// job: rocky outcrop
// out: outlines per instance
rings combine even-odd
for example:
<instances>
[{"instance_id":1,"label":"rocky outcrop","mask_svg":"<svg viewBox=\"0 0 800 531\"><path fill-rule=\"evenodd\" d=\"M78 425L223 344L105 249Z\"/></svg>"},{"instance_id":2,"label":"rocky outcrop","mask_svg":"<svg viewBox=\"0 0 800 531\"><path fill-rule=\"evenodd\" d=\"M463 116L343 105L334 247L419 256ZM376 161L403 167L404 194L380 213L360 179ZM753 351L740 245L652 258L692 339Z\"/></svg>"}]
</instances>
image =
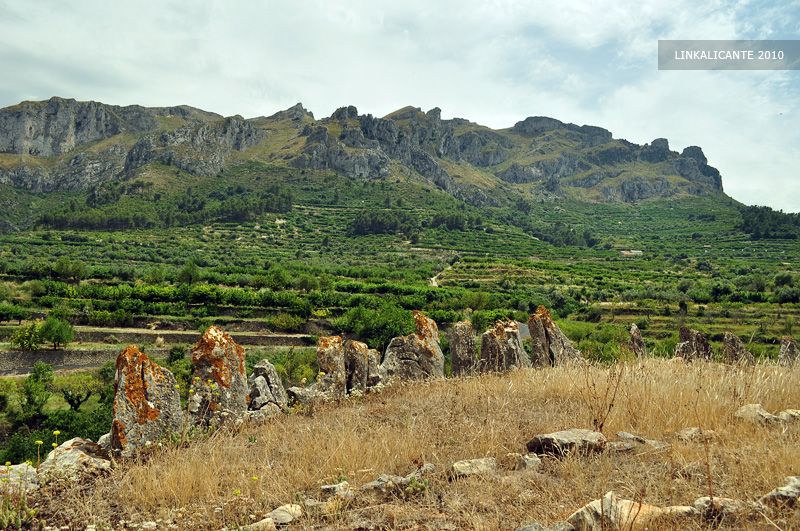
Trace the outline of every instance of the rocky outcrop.
<instances>
[{"instance_id":1,"label":"rocky outcrop","mask_svg":"<svg viewBox=\"0 0 800 531\"><path fill-rule=\"evenodd\" d=\"M726 363L730 364L751 365L755 365L755 358L745 347L743 343L738 336L726 331L724 335L724 352Z\"/></svg>"},{"instance_id":2,"label":"rocky outcrop","mask_svg":"<svg viewBox=\"0 0 800 531\"><path fill-rule=\"evenodd\" d=\"M590 167L580 160L576 155L570 154L566 154L560 157L538 161L528 165L522 166L516 163L509 166L506 170L496 173L496 176L505 181L513 184L517 184L552 180L559 181L564 178L589 168Z\"/></svg>"},{"instance_id":3,"label":"rocky outcrop","mask_svg":"<svg viewBox=\"0 0 800 531\"><path fill-rule=\"evenodd\" d=\"M507 319L503 321L497 321L494 326L483 334L481 340L481 356L480 367L482 372L500 372L515 369L531 367L531 362L522 345L518 324L514 321Z\"/></svg>"},{"instance_id":4,"label":"rocky outcrop","mask_svg":"<svg viewBox=\"0 0 800 531\"><path fill-rule=\"evenodd\" d=\"M249 394L249 402L248 406L250 410L260 410L267 408L281 410L287 407L288 401L287 395L280 378L273 364L265 359L254 366L253 373L248 380Z\"/></svg>"},{"instance_id":5,"label":"rocky outcrop","mask_svg":"<svg viewBox=\"0 0 800 531\"><path fill-rule=\"evenodd\" d=\"M452 376L467 376L475 373L477 368L478 362L475 351L475 340L472 325L469 321L459 321L449 330L447 335L449 343Z\"/></svg>"},{"instance_id":6,"label":"rocky outcrop","mask_svg":"<svg viewBox=\"0 0 800 531\"><path fill-rule=\"evenodd\" d=\"M469 131L460 135L456 136L458 143L458 156L462 159L476 166L491 166L502 163L509 158L513 144L507 137L486 129L477 129L479 130Z\"/></svg>"},{"instance_id":7,"label":"rocky outcrop","mask_svg":"<svg viewBox=\"0 0 800 531\"><path fill-rule=\"evenodd\" d=\"M180 432L183 428L185 420L175 377L167 370L155 364L134 345L130 345L117 356L114 386L115 393L110 444L114 457L129 457L139 448L149 443L153 443L173 432Z\"/></svg>"},{"instance_id":8,"label":"rocky outcrop","mask_svg":"<svg viewBox=\"0 0 800 531\"><path fill-rule=\"evenodd\" d=\"M66 477L72 480L77 480L83 475L93 475L111 469L111 462L99 445L87 439L77 437L63 443L51 451L40 465L37 471L39 476Z\"/></svg>"},{"instance_id":9,"label":"rocky outcrop","mask_svg":"<svg viewBox=\"0 0 800 531\"><path fill-rule=\"evenodd\" d=\"M276 113L266 118L267 120L276 122L281 121L289 121L299 125L305 123L306 121L314 119L313 113L303 107L302 103L298 103L293 106L285 110Z\"/></svg>"},{"instance_id":10,"label":"rocky outcrop","mask_svg":"<svg viewBox=\"0 0 800 531\"><path fill-rule=\"evenodd\" d=\"M444 377L444 357L440 347L437 324L419 311L414 311L414 317L417 333L393 338L388 346L384 356L384 360L379 369L386 374L387 379L412 380L420 380L430 378Z\"/></svg>"},{"instance_id":11,"label":"rocky outcrop","mask_svg":"<svg viewBox=\"0 0 800 531\"><path fill-rule=\"evenodd\" d=\"M538 306L537 310L530 318L528 324L533 345L531 357L533 366L561 366L571 361L583 359L581 353L573 347L570 341L553 321L550 312L543 306Z\"/></svg>"},{"instance_id":12,"label":"rocky outcrop","mask_svg":"<svg viewBox=\"0 0 800 531\"><path fill-rule=\"evenodd\" d=\"M704 360L709 361L713 361L713 354L709 343L704 334L698 331L682 326L679 332L679 341L675 348L674 356L679 357L686 361Z\"/></svg>"},{"instance_id":13,"label":"rocky outcrop","mask_svg":"<svg viewBox=\"0 0 800 531\"><path fill-rule=\"evenodd\" d=\"M192 350L192 361L194 365L193 379L188 406L190 422L204 426L221 424L224 419L234 420L243 416L248 406L248 389L245 365L245 351L224 330L212 325L204 334Z\"/></svg>"},{"instance_id":14,"label":"rocky outcrop","mask_svg":"<svg viewBox=\"0 0 800 531\"><path fill-rule=\"evenodd\" d=\"M707 160L701 148L696 146L689 146L683 150L681 156L671 160L671 168L677 174L692 182L710 186L714 191L723 192L720 173L717 169L712 167L707 164Z\"/></svg>"},{"instance_id":15,"label":"rocky outcrop","mask_svg":"<svg viewBox=\"0 0 800 531\"><path fill-rule=\"evenodd\" d=\"M606 186L601 189L603 195L606 201L613 202L620 201L628 203L635 203L639 201L653 197L670 197L679 191L664 177L658 177L651 179L646 179L640 176L622 179L616 186Z\"/></svg>"},{"instance_id":16,"label":"rocky outcrop","mask_svg":"<svg viewBox=\"0 0 800 531\"><path fill-rule=\"evenodd\" d=\"M632 353L638 358L644 358L647 354L647 349L638 326L632 322L630 330L630 348Z\"/></svg>"},{"instance_id":17,"label":"rocky outcrop","mask_svg":"<svg viewBox=\"0 0 800 531\"><path fill-rule=\"evenodd\" d=\"M789 336L783 336L781 342L778 361L778 364L789 367L795 366L798 362L798 348L796 340Z\"/></svg>"}]
</instances>

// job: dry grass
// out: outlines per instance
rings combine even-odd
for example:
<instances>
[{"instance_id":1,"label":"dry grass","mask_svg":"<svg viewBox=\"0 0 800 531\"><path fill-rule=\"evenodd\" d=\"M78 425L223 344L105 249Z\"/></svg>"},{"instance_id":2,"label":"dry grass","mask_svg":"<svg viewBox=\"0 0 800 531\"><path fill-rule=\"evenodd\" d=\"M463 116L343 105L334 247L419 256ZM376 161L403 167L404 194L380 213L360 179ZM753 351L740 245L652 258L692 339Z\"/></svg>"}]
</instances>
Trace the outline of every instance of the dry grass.
<instances>
[{"instance_id":1,"label":"dry grass","mask_svg":"<svg viewBox=\"0 0 800 531\"><path fill-rule=\"evenodd\" d=\"M319 497L318 487L344 477L356 488L383 473L406 475L423 462L435 463L438 471L426 493L409 500L398 497L378 502L360 496L325 515L304 516L296 529L511 529L536 521L547 523L565 519L574 510L612 489L621 497L659 505L692 505L695 499L708 494L708 469L715 495L752 501L783 483L784 476L800 474L800 426L760 426L737 421L733 414L741 404L759 402L770 412L800 407L800 372L770 366L742 369L713 364L687 364L651 359L627 364L603 431L612 441L619 429L673 444L662 450L644 448L633 454L572 455L560 460L545 458L538 472L518 472L502 469L494 476L448 482L446 471L455 460L491 456L503 463L508 452L522 452L533 435L569 428L592 428L594 419L586 384L591 381L599 401L613 381L607 368L558 368L394 386L365 397L316 407L305 413L280 416L261 426L247 426L237 433L222 431L182 448L161 447L115 469L110 476L60 491L52 490L40 501L54 523L110 523L116 526L120 520L173 522L183 529L216 529L250 522L280 505L295 502L298 496ZM730 529L800 529L800 514L761 516L731 524ZM694 426L715 431L706 451L702 443L677 441L673 433ZM673 528L687 528L684 521Z\"/></svg>"}]
</instances>

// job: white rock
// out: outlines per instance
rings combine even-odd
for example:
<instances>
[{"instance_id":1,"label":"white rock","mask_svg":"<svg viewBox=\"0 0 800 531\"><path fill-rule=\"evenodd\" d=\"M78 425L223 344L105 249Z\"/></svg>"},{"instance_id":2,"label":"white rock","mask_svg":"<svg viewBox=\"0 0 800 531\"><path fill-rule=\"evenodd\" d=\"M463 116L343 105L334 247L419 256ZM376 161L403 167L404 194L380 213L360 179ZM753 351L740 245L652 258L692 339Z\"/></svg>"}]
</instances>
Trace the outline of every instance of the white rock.
<instances>
[{"instance_id":1,"label":"white rock","mask_svg":"<svg viewBox=\"0 0 800 531\"><path fill-rule=\"evenodd\" d=\"M768 423L775 423L779 421L778 417L768 412L759 404L747 404L738 409L734 416L741 419L755 422Z\"/></svg>"},{"instance_id":2,"label":"white rock","mask_svg":"<svg viewBox=\"0 0 800 531\"><path fill-rule=\"evenodd\" d=\"M287 504L276 509L267 515L275 524L287 524L303 515L301 506L294 504Z\"/></svg>"},{"instance_id":3,"label":"white rock","mask_svg":"<svg viewBox=\"0 0 800 531\"><path fill-rule=\"evenodd\" d=\"M491 457L484 458L468 460L464 460L453 463L450 470L450 477L453 478L464 477L479 474L484 474L496 472L497 464L496 459Z\"/></svg>"},{"instance_id":4,"label":"white rock","mask_svg":"<svg viewBox=\"0 0 800 531\"><path fill-rule=\"evenodd\" d=\"M4 480L7 479L7 485L2 486L4 491L7 487L10 492L19 492L21 487L26 492L31 492L37 489L39 485L39 478L36 469L26 463L21 464L8 466L0 466L0 479Z\"/></svg>"}]
</instances>

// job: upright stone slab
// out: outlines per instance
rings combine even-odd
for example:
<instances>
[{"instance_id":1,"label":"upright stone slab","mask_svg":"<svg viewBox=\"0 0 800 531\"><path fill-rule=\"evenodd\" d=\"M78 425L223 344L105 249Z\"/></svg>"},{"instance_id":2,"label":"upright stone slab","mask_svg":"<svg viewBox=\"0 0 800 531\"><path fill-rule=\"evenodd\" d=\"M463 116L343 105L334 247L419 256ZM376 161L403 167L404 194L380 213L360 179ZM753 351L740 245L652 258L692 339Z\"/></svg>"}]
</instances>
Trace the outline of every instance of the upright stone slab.
<instances>
[{"instance_id":1,"label":"upright stone slab","mask_svg":"<svg viewBox=\"0 0 800 531\"><path fill-rule=\"evenodd\" d=\"M134 345L130 345L117 356L114 388L115 394L111 432L111 450L114 457L129 457L138 448L149 442L155 442L172 432L179 432L183 429L184 417L176 379L169 371L155 364Z\"/></svg>"},{"instance_id":2,"label":"upright stone slab","mask_svg":"<svg viewBox=\"0 0 800 531\"><path fill-rule=\"evenodd\" d=\"M745 347L743 343L738 336L726 331L724 335L724 350L726 363L730 364L751 365L755 365L755 358Z\"/></svg>"},{"instance_id":3,"label":"upright stone slab","mask_svg":"<svg viewBox=\"0 0 800 531\"><path fill-rule=\"evenodd\" d=\"M274 404L281 409L286 408L288 401L287 395L279 376L274 366L266 358L255 365L253 373L249 379L248 383L249 389L249 410L259 410L270 404Z\"/></svg>"},{"instance_id":4,"label":"upright stone slab","mask_svg":"<svg viewBox=\"0 0 800 531\"><path fill-rule=\"evenodd\" d=\"M531 367L531 362L522 345L517 322L507 319L503 321L497 321L494 326L482 335L481 344L481 359L480 366L482 372L496 371L505 371L514 369Z\"/></svg>"},{"instance_id":5,"label":"upright stone slab","mask_svg":"<svg viewBox=\"0 0 800 531\"><path fill-rule=\"evenodd\" d=\"M704 360L709 361L713 361L713 354L709 343L704 334L698 331L689 329L685 326L681 326L679 333L679 341L675 348L674 356L682 358L686 361Z\"/></svg>"},{"instance_id":6,"label":"upright stone slab","mask_svg":"<svg viewBox=\"0 0 800 531\"><path fill-rule=\"evenodd\" d=\"M647 352L646 346L642 337L640 330L636 324L632 322L630 330L630 345L631 351L635 354L637 358L642 358L646 356Z\"/></svg>"},{"instance_id":7,"label":"upright stone slab","mask_svg":"<svg viewBox=\"0 0 800 531\"><path fill-rule=\"evenodd\" d=\"M534 366L559 366L564 365L571 361L582 359L581 353L573 347L570 341L563 333L553 320L550 313L545 307L540 305L530 318L528 324L533 345L531 358Z\"/></svg>"},{"instance_id":8,"label":"upright stone slab","mask_svg":"<svg viewBox=\"0 0 800 531\"><path fill-rule=\"evenodd\" d=\"M318 381L314 387L317 392L324 393L333 398L345 396L347 388L347 380L346 367L343 349L342 340L340 336L332 336L328 337L319 337L317 344L317 359L320 372L325 374Z\"/></svg>"},{"instance_id":9,"label":"upright stone slab","mask_svg":"<svg viewBox=\"0 0 800 531\"><path fill-rule=\"evenodd\" d=\"M444 357L439 344L438 328L435 322L418 311L414 311L414 317L417 333L393 338L386 350L384 360L379 369L388 379L417 380L444 376Z\"/></svg>"},{"instance_id":10,"label":"upright stone slab","mask_svg":"<svg viewBox=\"0 0 800 531\"><path fill-rule=\"evenodd\" d=\"M212 325L195 346L192 352L192 359L195 367L189 403L189 415L192 422L206 426L220 424L225 417L231 420L242 417L248 407L248 389L245 365L245 351L224 330Z\"/></svg>"},{"instance_id":11,"label":"upright stone slab","mask_svg":"<svg viewBox=\"0 0 800 531\"><path fill-rule=\"evenodd\" d=\"M386 377L385 373L381 371L380 366L381 357L380 352L375 349L368 349L367 353L368 367L367 387L372 387L382 383L385 381Z\"/></svg>"},{"instance_id":12,"label":"upright stone slab","mask_svg":"<svg viewBox=\"0 0 800 531\"><path fill-rule=\"evenodd\" d=\"M781 365L790 367L797 364L798 356L798 348L796 340L789 336L782 336L778 362Z\"/></svg>"},{"instance_id":13,"label":"upright stone slab","mask_svg":"<svg viewBox=\"0 0 800 531\"><path fill-rule=\"evenodd\" d=\"M451 363L451 376L460 376L474 374L478 367L478 360L475 353L475 341L472 324L468 321L460 321L449 330L447 335L449 343Z\"/></svg>"},{"instance_id":14,"label":"upright stone slab","mask_svg":"<svg viewBox=\"0 0 800 531\"><path fill-rule=\"evenodd\" d=\"M347 393L354 391L363 392L367 389L369 375L369 349L365 343L352 340L346 340L343 346L347 378Z\"/></svg>"}]
</instances>

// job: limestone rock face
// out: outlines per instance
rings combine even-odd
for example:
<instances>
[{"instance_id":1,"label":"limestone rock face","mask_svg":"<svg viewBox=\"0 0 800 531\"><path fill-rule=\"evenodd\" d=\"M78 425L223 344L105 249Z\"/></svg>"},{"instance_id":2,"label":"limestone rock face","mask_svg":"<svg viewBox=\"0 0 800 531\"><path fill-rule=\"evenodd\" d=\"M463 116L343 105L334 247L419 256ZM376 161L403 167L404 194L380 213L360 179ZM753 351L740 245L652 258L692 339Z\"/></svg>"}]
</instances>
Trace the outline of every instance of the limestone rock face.
<instances>
[{"instance_id":1,"label":"limestone rock face","mask_svg":"<svg viewBox=\"0 0 800 531\"><path fill-rule=\"evenodd\" d=\"M477 360L475 353L475 340L472 325L469 321L462 321L455 324L448 332L448 338L450 346L451 366L451 372L452 376L472 375L476 370Z\"/></svg>"},{"instance_id":2,"label":"limestone rock face","mask_svg":"<svg viewBox=\"0 0 800 531\"><path fill-rule=\"evenodd\" d=\"M249 396L250 400L249 405L249 410L259 410L270 404L274 404L282 409L286 407L288 402L287 395L275 368L267 359L261 361L254 367L254 371L249 380Z\"/></svg>"},{"instance_id":3,"label":"limestone rock face","mask_svg":"<svg viewBox=\"0 0 800 531\"><path fill-rule=\"evenodd\" d=\"M531 367L530 359L523 348L517 322L507 319L503 321L497 321L494 326L482 335L481 344L481 370L485 372L492 371L505 371L514 369Z\"/></svg>"},{"instance_id":4,"label":"limestone rock face","mask_svg":"<svg viewBox=\"0 0 800 531\"><path fill-rule=\"evenodd\" d=\"M386 351L380 370L384 372L388 379L415 380L420 380L428 378L444 377L444 357L439 344L438 328L435 322L418 311L414 311L414 317L417 333L393 338Z\"/></svg>"},{"instance_id":5,"label":"limestone rock face","mask_svg":"<svg viewBox=\"0 0 800 531\"><path fill-rule=\"evenodd\" d=\"M724 350L726 363L730 364L751 365L755 365L755 358L745 347L743 343L738 336L726 331L724 335Z\"/></svg>"},{"instance_id":6,"label":"limestone rock face","mask_svg":"<svg viewBox=\"0 0 800 531\"><path fill-rule=\"evenodd\" d=\"M630 336L631 344L630 342L631 351L635 354L637 358L645 357L647 353L646 346L643 339L640 331L638 327L635 323L631 323Z\"/></svg>"},{"instance_id":7,"label":"limestone rock face","mask_svg":"<svg viewBox=\"0 0 800 531\"><path fill-rule=\"evenodd\" d=\"M675 348L674 356L683 358L686 361L704 360L709 361L713 360L713 354L709 343L704 334L698 331L682 326L679 332L679 341Z\"/></svg>"},{"instance_id":8,"label":"limestone rock face","mask_svg":"<svg viewBox=\"0 0 800 531\"><path fill-rule=\"evenodd\" d=\"M49 453L38 469L39 476L48 475L63 475L76 480L80 473L94 474L111 468L111 463L99 446L90 440L77 437L63 443Z\"/></svg>"},{"instance_id":9,"label":"limestone rock face","mask_svg":"<svg viewBox=\"0 0 800 531\"><path fill-rule=\"evenodd\" d=\"M195 368L193 376L192 391L189 402L189 415L192 422L203 425L220 424L224 416L241 417L248 408L248 389L245 365L245 349L239 345L223 330L212 325L195 346L192 352L192 358Z\"/></svg>"},{"instance_id":10,"label":"limestone rock face","mask_svg":"<svg viewBox=\"0 0 800 531\"><path fill-rule=\"evenodd\" d=\"M788 336L783 336L782 338L778 362L781 365L789 367L793 366L797 364L798 356L798 348L796 340Z\"/></svg>"},{"instance_id":11,"label":"limestone rock face","mask_svg":"<svg viewBox=\"0 0 800 531\"><path fill-rule=\"evenodd\" d=\"M554 322L549 311L543 306L538 306L537 310L530 318L528 324L533 344L532 357L533 366L560 366L574 360L582 359L582 355L578 350L573 348L571 342Z\"/></svg>"},{"instance_id":12,"label":"limestone rock face","mask_svg":"<svg viewBox=\"0 0 800 531\"><path fill-rule=\"evenodd\" d=\"M529 452L540 454L548 454L561 455L565 453L577 451L582 452L598 452L603 450L606 440L602 433L590 430L582 429L571 429L537 436L527 443L527 448Z\"/></svg>"},{"instance_id":13,"label":"limestone rock face","mask_svg":"<svg viewBox=\"0 0 800 531\"><path fill-rule=\"evenodd\" d=\"M345 359L343 350L342 339L338 336L332 336L330 337L319 337L317 344L317 359L320 372L325 374L314 386L316 391L327 394L331 397L344 397L347 390L347 377Z\"/></svg>"},{"instance_id":14,"label":"limestone rock face","mask_svg":"<svg viewBox=\"0 0 800 531\"><path fill-rule=\"evenodd\" d=\"M149 442L155 442L172 432L180 432L183 428L185 418L181 405L176 379L169 371L155 364L134 345L130 345L118 355L116 363L115 384L115 394L111 432L111 447L113 456L130 457L136 449Z\"/></svg>"}]
</instances>

